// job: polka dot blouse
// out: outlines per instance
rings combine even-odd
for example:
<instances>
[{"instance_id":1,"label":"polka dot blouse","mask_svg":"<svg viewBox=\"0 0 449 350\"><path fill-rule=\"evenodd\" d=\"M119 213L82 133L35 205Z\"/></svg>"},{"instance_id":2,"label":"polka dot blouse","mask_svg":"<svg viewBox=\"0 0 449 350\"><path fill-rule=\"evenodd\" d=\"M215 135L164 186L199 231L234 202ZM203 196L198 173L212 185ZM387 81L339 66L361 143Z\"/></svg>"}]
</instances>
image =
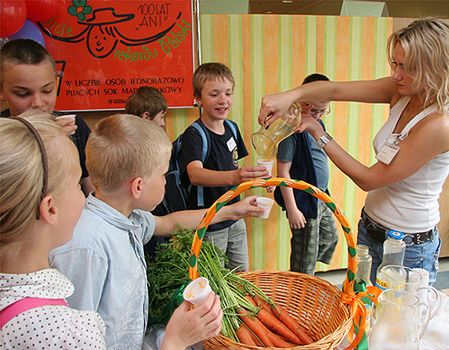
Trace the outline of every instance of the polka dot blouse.
<instances>
[{"instance_id":1,"label":"polka dot blouse","mask_svg":"<svg viewBox=\"0 0 449 350\"><path fill-rule=\"evenodd\" d=\"M12 319L0 330L0 349L9 349L106 349L104 340L105 326L98 313L87 311L80 311L64 306L54 305L39 307L25 311ZM26 297L57 299L70 297L74 290L73 284L63 275L55 269L47 269L27 274L0 274L0 311L13 303Z\"/></svg>"}]
</instances>

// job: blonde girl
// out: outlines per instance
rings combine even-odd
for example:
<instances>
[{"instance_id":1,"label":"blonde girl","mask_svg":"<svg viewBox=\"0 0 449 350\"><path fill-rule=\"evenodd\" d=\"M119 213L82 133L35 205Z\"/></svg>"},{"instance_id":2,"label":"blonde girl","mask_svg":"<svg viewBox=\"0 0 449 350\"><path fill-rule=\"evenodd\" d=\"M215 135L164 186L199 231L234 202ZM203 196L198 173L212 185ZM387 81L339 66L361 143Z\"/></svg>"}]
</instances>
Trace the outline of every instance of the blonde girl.
<instances>
[{"instance_id":1,"label":"blonde girl","mask_svg":"<svg viewBox=\"0 0 449 350\"><path fill-rule=\"evenodd\" d=\"M104 349L104 325L97 313L73 310L64 301L75 291L72 283L58 271L49 267L48 255L51 250L71 240L73 229L80 215L84 202L84 197L79 185L81 171L76 148L63 129L52 121L48 113L34 111L25 113L15 118L0 118L0 199L1 205L0 230L0 326L1 337L0 344L2 349L61 349Z\"/></svg>"}]
</instances>

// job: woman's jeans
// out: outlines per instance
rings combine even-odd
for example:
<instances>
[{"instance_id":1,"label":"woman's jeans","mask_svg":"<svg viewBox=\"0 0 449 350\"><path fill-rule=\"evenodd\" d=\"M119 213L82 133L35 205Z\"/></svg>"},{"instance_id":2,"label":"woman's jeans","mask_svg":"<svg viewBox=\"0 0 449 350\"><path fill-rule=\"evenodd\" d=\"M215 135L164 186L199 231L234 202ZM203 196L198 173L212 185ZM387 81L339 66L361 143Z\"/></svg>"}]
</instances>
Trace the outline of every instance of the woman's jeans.
<instances>
[{"instance_id":1,"label":"woman's jeans","mask_svg":"<svg viewBox=\"0 0 449 350\"><path fill-rule=\"evenodd\" d=\"M441 245L441 241L437 227L434 227L434 232L433 239L421 244L411 244L406 246L404 261L403 265L410 268L422 268L429 271L429 284L431 285L435 282L439 266L438 258L440 253ZM357 244L365 245L369 248L369 252L372 257L371 282L375 285L376 274L378 266L381 264L383 256L383 244L369 236L364 224L361 219L358 224L358 231Z\"/></svg>"}]
</instances>

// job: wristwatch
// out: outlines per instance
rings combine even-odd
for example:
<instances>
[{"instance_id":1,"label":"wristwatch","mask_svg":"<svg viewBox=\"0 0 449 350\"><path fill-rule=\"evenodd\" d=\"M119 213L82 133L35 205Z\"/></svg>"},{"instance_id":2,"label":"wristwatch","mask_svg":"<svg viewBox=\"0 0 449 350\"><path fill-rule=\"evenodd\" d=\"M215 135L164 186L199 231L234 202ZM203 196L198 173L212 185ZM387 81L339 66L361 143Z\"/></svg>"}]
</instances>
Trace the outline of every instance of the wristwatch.
<instances>
[{"instance_id":1,"label":"wristwatch","mask_svg":"<svg viewBox=\"0 0 449 350\"><path fill-rule=\"evenodd\" d=\"M322 149L333 139L326 131L325 134L322 136L317 140L316 141L317 146L321 149Z\"/></svg>"}]
</instances>

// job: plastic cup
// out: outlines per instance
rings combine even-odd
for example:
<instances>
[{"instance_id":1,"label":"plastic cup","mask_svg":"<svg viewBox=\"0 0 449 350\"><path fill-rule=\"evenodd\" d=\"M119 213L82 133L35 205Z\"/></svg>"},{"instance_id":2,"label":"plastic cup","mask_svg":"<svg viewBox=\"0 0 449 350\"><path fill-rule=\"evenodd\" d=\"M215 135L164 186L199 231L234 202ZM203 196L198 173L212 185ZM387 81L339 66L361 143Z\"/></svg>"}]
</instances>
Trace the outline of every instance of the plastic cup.
<instances>
[{"instance_id":1,"label":"plastic cup","mask_svg":"<svg viewBox=\"0 0 449 350\"><path fill-rule=\"evenodd\" d=\"M271 209L274 203L274 200L270 198L266 197L257 197L256 199L256 203L258 207L260 207L264 209L264 212L259 216L258 217L263 219L267 219L269 217Z\"/></svg>"},{"instance_id":2,"label":"plastic cup","mask_svg":"<svg viewBox=\"0 0 449 350\"><path fill-rule=\"evenodd\" d=\"M57 116L54 118L58 121L63 121L64 124L59 124L60 126L75 125L75 119L76 115L74 114L68 114L70 115L65 115ZM75 133L75 131L73 131L69 133L71 135Z\"/></svg>"},{"instance_id":3,"label":"plastic cup","mask_svg":"<svg viewBox=\"0 0 449 350\"><path fill-rule=\"evenodd\" d=\"M267 169L269 178L270 177L272 177L272 172L274 161L273 159L258 159L257 161L257 165L259 166L263 166Z\"/></svg>"},{"instance_id":4,"label":"plastic cup","mask_svg":"<svg viewBox=\"0 0 449 350\"><path fill-rule=\"evenodd\" d=\"M199 277L188 284L183 293L184 300L185 300L197 306L201 305L205 301L207 297L212 291L211 287L210 287L208 279L203 277Z\"/></svg>"},{"instance_id":5,"label":"plastic cup","mask_svg":"<svg viewBox=\"0 0 449 350\"><path fill-rule=\"evenodd\" d=\"M418 272L421 276L421 282L419 286L420 287L424 287L429 286L429 273L427 270L420 268L414 268L411 270Z\"/></svg>"},{"instance_id":6,"label":"plastic cup","mask_svg":"<svg viewBox=\"0 0 449 350\"><path fill-rule=\"evenodd\" d=\"M74 114L68 114L70 115L66 115L56 116L55 119L58 120L65 120L70 121L68 120L73 120L73 122L74 124L76 115Z\"/></svg>"}]
</instances>

